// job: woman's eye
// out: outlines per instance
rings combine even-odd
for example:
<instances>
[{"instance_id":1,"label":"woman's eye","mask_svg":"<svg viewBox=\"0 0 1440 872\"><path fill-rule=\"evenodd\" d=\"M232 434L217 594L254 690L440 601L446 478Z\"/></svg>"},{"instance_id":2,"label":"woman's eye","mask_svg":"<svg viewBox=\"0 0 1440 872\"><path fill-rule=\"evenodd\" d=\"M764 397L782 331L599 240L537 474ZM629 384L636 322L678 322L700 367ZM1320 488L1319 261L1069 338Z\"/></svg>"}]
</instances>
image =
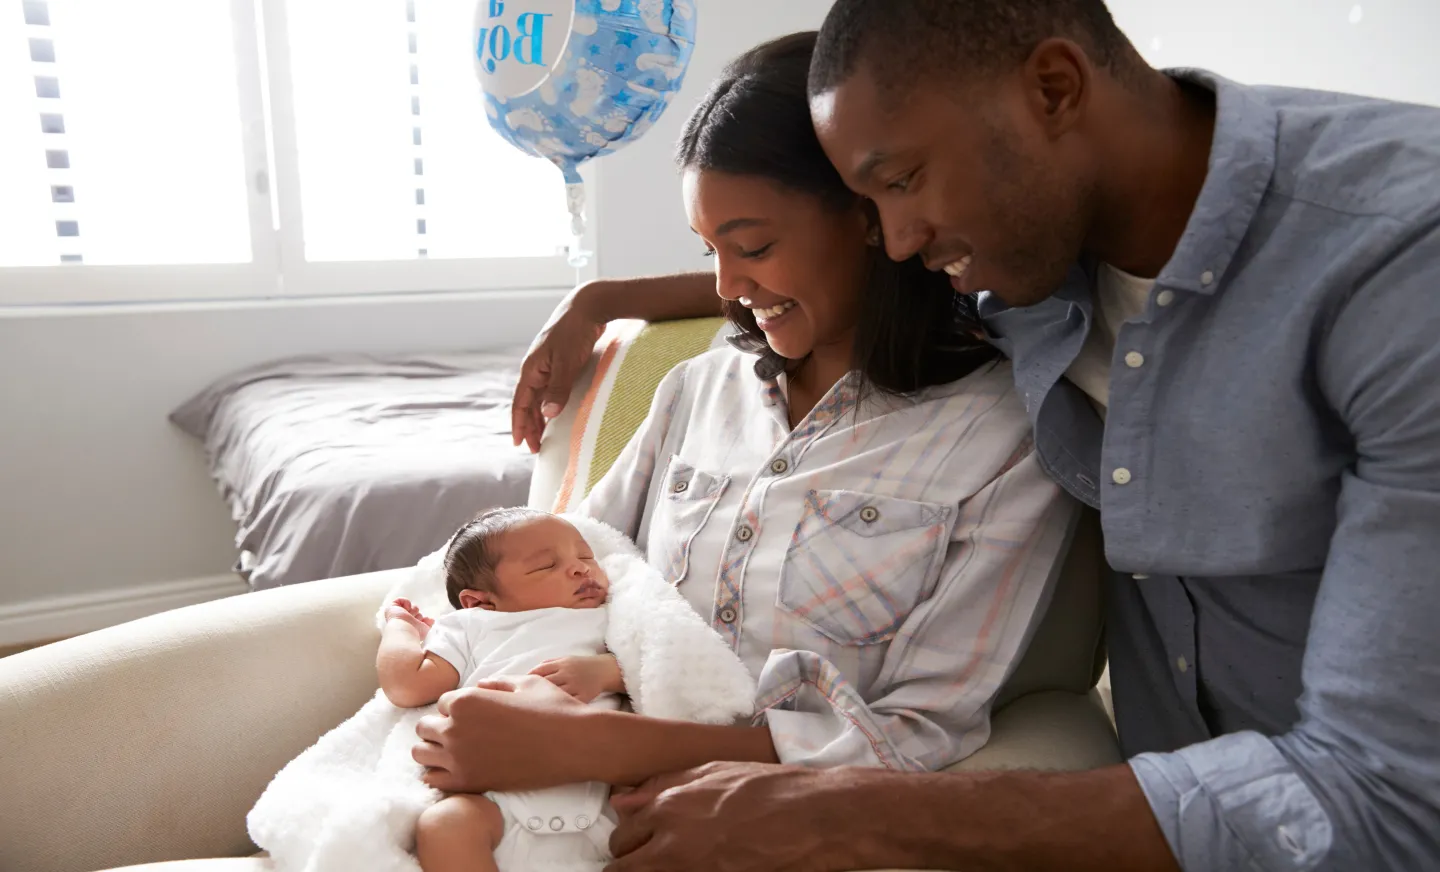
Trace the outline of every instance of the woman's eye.
<instances>
[{"instance_id":1,"label":"woman's eye","mask_svg":"<svg viewBox=\"0 0 1440 872\"><path fill-rule=\"evenodd\" d=\"M747 251L742 249L740 252L740 257L748 259L755 259L763 256L770 251L775 243L769 243L757 249Z\"/></svg>"},{"instance_id":2,"label":"woman's eye","mask_svg":"<svg viewBox=\"0 0 1440 872\"><path fill-rule=\"evenodd\" d=\"M702 255L705 257L715 257L716 253L715 249L711 248L706 248Z\"/></svg>"}]
</instances>

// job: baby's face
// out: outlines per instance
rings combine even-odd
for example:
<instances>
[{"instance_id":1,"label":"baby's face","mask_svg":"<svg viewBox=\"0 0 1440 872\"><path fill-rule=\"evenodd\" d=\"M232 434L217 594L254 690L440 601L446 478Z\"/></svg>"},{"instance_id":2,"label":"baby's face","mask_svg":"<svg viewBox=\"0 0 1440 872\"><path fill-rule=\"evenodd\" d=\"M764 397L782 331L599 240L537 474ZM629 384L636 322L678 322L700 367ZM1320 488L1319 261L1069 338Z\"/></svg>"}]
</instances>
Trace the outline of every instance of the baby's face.
<instances>
[{"instance_id":1,"label":"baby's face","mask_svg":"<svg viewBox=\"0 0 1440 872\"><path fill-rule=\"evenodd\" d=\"M496 582L495 605L497 611L516 612L547 608L595 608L605 604L609 585L608 578L596 560L593 550L576 528L559 517L543 516L523 522L502 533L499 545L500 558L495 569Z\"/></svg>"}]
</instances>

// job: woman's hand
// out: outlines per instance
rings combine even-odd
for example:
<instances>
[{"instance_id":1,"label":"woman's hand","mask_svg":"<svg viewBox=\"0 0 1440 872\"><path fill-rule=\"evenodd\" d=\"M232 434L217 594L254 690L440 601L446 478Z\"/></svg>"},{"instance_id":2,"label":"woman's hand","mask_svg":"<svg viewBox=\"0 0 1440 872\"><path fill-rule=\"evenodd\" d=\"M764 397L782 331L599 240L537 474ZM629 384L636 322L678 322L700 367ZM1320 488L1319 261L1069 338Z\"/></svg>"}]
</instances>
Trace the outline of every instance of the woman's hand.
<instances>
[{"instance_id":1,"label":"woman's hand","mask_svg":"<svg viewBox=\"0 0 1440 872\"><path fill-rule=\"evenodd\" d=\"M589 314L582 303L586 291L597 283L592 283L576 290L559 305L533 342L522 364L512 404L512 435L516 446L524 442L532 453L538 452L541 438L547 421L559 415L568 400L572 386L590 357L595 344L603 333L605 322Z\"/></svg>"},{"instance_id":2,"label":"woman's hand","mask_svg":"<svg viewBox=\"0 0 1440 872\"><path fill-rule=\"evenodd\" d=\"M446 693L438 700L438 713L421 719L416 730L420 742L411 751L415 760L427 769L423 779L428 785L449 792L481 793L491 790L536 789L595 779L597 748L587 738L592 709L540 676L523 676L511 679L496 679Z\"/></svg>"},{"instance_id":3,"label":"woman's hand","mask_svg":"<svg viewBox=\"0 0 1440 872\"><path fill-rule=\"evenodd\" d=\"M604 693L624 693L623 679L616 658L609 654L589 656L574 656L544 661L529 674L543 677L581 702L588 703Z\"/></svg>"}]
</instances>

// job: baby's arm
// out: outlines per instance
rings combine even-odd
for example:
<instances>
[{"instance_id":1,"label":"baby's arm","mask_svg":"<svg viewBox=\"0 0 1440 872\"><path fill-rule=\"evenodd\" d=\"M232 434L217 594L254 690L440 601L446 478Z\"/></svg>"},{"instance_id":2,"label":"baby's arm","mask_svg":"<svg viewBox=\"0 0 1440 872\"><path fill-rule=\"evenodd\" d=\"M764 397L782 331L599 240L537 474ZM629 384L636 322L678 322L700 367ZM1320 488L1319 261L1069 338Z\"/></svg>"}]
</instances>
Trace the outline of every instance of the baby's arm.
<instances>
[{"instance_id":1,"label":"baby's arm","mask_svg":"<svg viewBox=\"0 0 1440 872\"><path fill-rule=\"evenodd\" d=\"M382 691L393 704L400 707L418 707L435 702L443 694L457 687L460 679L458 671L444 659L424 651L424 639L430 628L426 620L407 602L402 604L398 601L386 609L386 620L377 657L377 670Z\"/></svg>"},{"instance_id":2,"label":"baby's arm","mask_svg":"<svg viewBox=\"0 0 1440 872\"><path fill-rule=\"evenodd\" d=\"M543 662L533 670L531 674L544 677L580 701L588 703L604 693L622 694L626 692L617 659L610 653L598 655L566 657Z\"/></svg>"}]
</instances>

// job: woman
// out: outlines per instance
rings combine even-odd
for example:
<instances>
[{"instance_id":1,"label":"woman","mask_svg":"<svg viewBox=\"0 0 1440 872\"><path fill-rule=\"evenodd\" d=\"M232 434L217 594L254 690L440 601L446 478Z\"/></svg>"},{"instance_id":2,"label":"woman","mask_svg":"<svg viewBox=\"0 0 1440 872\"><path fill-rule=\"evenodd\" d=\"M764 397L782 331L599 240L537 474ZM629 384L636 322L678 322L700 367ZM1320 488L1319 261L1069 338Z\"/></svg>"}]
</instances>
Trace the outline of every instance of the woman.
<instances>
[{"instance_id":1,"label":"woman","mask_svg":"<svg viewBox=\"0 0 1440 872\"><path fill-rule=\"evenodd\" d=\"M718 728L585 710L543 687L525 683L517 696L469 694L465 729L443 736L462 721L442 719L420 735L446 746L416 748L437 787L471 789L524 788L583 780L628 784L719 759L935 770L971 754L987 741L989 708L1042 613L1075 507L1043 473L1030 448L1028 423L1007 365L974 336L975 315L941 275L886 259L873 215L844 185L819 148L806 109L806 75L815 34L804 32L755 48L728 67L686 125L677 154L691 226L715 262L715 289L740 332L733 345L679 365L660 384L649 417L580 510L628 533L760 678L757 725ZM481 783L454 772L466 752Z\"/></svg>"}]
</instances>

